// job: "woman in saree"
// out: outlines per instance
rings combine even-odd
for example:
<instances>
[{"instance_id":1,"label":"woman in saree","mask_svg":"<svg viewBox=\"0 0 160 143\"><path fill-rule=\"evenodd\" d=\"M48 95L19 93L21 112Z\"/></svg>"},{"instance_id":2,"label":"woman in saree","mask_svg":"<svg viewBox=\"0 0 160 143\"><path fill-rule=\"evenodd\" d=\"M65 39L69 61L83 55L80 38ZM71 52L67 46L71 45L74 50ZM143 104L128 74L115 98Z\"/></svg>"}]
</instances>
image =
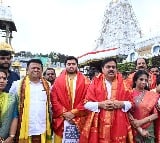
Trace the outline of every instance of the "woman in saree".
<instances>
[{"instance_id":1,"label":"woman in saree","mask_svg":"<svg viewBox=\"0 0 160 143\"><path fill-rule=\"evenodd\" d=\"M0 71L0 143L12 143L16 133L17 126L18 120L17 115L18 117L17 101L15 96L8 95L10 94L3 91L7 83L7 73L1 70Z\"/></svg>"},{"instance_id":2,"label":"woman in saree","mask_svg":"<svg viewBox=\"0 0 160 143\"><path fill-rule=\"evenodd\" d=\"M155 127L156 139L156 143L160 143L160 97L157 104L158 115L158 119L156 120ZM156 79L156 87L154 91L158 93L160 96L160 75L158 75Z\"/></svg>"},{"instance_id":3,"label":"woman in saree","mask_svg":"<svg viewBox=\"0 0 160 143\"><path fill-rule=\"evenodd\" d=\"M156 121L156 126L155 130L156 134L156 143L160 143L160 98L159 98L157 106L158 114L158 119Z\"/></svg>"},{"instance_id":4,"label":"woman in saree","mask_svg":"<svg viewBox=\"0 0 160 143\"><path fill-rule=\"evenodd\" d=\"M154 131L155 124L154 126L155 121L158 117L158 113L157 108L156 108L159 96L160 95L152 91L147 90L148 80L149 76L147 72L143 70L140 70L136 72L133 78L133 93L132 91L135 106L134 107L129 116L130 116L130 120L133 127L134 135L134 139L136 143L155 143L155 129Z\"/></svg>"},{"instance_id":5,"label":"woman in saree","mask_svg":"<svg viewBox=\"0 0 160 143\"><path fill-rule=\"evenodd\" d=\"M158 119L156 119L155 123L155 127L156 141L154 142L159 143L160 143L160 97L158 101L156 108L157 106L158 114ZM153 89L151 90L159 94L160 96L160 76L159 74L156 78L156 87Z\"/></svg>"}]
</instances>

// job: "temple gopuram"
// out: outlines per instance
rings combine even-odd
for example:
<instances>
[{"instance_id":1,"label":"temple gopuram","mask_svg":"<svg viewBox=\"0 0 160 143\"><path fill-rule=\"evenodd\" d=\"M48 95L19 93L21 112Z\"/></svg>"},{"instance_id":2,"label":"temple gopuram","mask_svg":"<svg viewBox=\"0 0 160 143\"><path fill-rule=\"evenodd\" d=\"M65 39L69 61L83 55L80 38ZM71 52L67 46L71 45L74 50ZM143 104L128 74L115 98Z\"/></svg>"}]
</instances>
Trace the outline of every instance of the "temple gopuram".
<instances>
[{"instance_id":1,"label":"temple gopuram","mask_svg":"<svg viewBox=\"0 0 160 143\"><path fill-rule=\"evenodd\" d=\"M102 60L107 57L116 57L118 60L118 62L133 62L139 57L149 58L155 56L159 55L160 51L160 33L155 34L151 34L148 36L143 36L141 28L139 23L134 12L132 5L129 0L111 0L111 2L106 7L106 9L104 13L104 17L102 23L102 27L101 31L100 36L96 41L96 46L93 50L78 57L79 62L80 66L80 70L85 73L87 72L89 67L90 68L94 67L98 69L99 69Z\"/></svg>"}]
</instances>

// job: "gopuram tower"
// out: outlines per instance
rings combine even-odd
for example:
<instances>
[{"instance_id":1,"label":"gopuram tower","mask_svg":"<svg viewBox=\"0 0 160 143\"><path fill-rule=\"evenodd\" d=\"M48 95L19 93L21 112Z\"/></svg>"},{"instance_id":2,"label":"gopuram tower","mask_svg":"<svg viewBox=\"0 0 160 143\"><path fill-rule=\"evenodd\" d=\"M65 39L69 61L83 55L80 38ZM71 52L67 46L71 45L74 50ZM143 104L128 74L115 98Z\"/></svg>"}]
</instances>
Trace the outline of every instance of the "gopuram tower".
<instances>
[{"instance_id":1,"label":"gopuram tower","mask_svg":"<svg viewBox=\"0 0 160 143\"><path fill-rule=\"evenodd\" d=\"M141 30L134 12L130 3L128 0L112 0L106 8L102 25L103 24L100 36L97 40L95 51L102 50L107 50L105 49L114 47L118 48L118 54L125 55L129 54L129 52L130 50L135 48L134 44L135 40L140 38L141 36Z\"/></svg>"}]
</instances>

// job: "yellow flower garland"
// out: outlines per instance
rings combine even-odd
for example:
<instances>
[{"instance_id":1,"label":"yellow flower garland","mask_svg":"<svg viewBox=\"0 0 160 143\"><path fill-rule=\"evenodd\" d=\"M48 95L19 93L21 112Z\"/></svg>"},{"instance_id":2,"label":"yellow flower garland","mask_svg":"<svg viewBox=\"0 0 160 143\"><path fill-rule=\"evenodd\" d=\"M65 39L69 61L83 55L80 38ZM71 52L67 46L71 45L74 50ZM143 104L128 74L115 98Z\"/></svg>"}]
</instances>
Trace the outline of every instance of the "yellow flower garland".
<instances>
[{"instance_id":1,"label":"yellow flower garland","mask_svg":"<svg viewBox=\"0 0 160 143\"><path fill-rule=\"evenodd\" d=\"M20 121L21 123L19 129L20 127L19 136L19 143L31 143L31 141L29 137L28 138L28 133L29 117L29 113L30 97L30 90L29 81L30 81L28 76L26 76L22 81L22 82L19 89L20 89L19 94L20 99L19 110L22 117L20 117ZM47 128L46 133L42 134L41 137L41 143L50 143L52 142L51 125L50 121L49 112L48 106L50 102L49 90L49 86L47 81L45 79L41 78L42 82L43 85L47 95L47 102L46 107L47 113L46 117L47 116L46 126ZM22 111L22 107L23 109Z\"/></svg>"}]
</instances>

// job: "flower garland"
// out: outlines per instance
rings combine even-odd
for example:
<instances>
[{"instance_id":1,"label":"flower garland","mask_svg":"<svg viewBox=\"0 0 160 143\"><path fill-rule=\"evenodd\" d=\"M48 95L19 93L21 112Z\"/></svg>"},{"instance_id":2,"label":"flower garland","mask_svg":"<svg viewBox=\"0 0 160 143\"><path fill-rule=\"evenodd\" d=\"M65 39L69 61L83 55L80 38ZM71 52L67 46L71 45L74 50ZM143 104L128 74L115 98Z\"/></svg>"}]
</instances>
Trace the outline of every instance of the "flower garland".
<instances>
[{"instance_id":1,"label":"flower garland","mask_svg":"<svg viewBox=\"0 0 160 143\"><path fill-rule=\"evenodd\" d=\"M25 83L27 76L25 76L21 82L19 90L19 107L18 105L19 113L18 123L19 123L17 126L16 141L18 143L19 139L21 125L23 110L24 105L25 93L25 85L26 81Z\"/></svg>"},{"instance_id":2,"label":"flower garland","mask_svg":"<svg viewBox=\"0 0 160 143\"><path fill-rule=\"evenodd\" d=\"M19 124L18 123L17 129L16 142L18 142L20 133L22 118L24 105L25 95L26 80L26 79L30 77L26 76L22 79L20 86L19 87L19 94L18 92L19 96L19 107L18 105L19 112L19 116L18 120ZM47 100L49 104L50 102L50 94L49 92L50 90L48 82L42 77L39 79L41 80L47 95Z\"/></svg>"}]
</instances>

